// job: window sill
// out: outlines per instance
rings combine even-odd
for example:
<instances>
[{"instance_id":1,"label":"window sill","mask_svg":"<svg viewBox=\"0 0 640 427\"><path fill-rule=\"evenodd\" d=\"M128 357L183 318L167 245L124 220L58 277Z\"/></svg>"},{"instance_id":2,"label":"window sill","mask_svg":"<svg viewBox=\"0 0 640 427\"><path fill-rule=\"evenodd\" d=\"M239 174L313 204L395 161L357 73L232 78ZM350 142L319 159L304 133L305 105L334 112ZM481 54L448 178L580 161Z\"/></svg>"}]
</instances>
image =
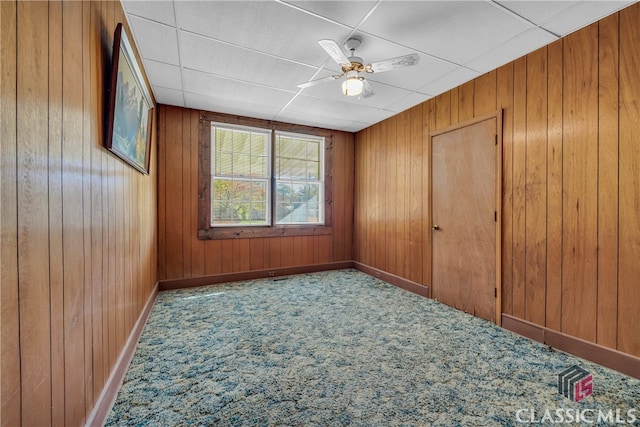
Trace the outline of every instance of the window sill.
<instances>
[{"instance_id":1,"label":"window sill","mask_svg":"<svg viewBox=\"0 0 640 427\"><path fill-rule=\"evenodd\" d=\"M204 240L230 239L249 238L284 237L302 236L332 235L332 227L319 225L288 225L286 226L262 227L237 227L211 228L204 230L198 230L198 240Z\"/></svg>"}]
</instances>

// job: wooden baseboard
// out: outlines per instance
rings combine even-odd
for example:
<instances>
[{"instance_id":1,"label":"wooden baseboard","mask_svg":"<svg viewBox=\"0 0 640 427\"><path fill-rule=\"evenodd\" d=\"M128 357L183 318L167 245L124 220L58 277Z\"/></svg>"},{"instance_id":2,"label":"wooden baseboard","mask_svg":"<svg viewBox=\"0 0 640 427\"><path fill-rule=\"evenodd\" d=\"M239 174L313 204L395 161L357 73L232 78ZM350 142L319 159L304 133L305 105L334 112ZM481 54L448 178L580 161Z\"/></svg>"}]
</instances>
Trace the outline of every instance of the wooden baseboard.
<instances>
[{"instance_id":1,"label":"wooden baseboard","mask_svg":"<svg viewBox=\"0 0 640 427\"><path fill-rule=\"evenodd\" d=\"M345 261L341 262L337 262L291 267L287 267L249 271L245 272L230 273L192 278L176 279L163 280L159 282L159 291L164 291L218 284L241 281L283 276L341 269L350 268L354 267L352 261Z\"/></svg>"},{"instance_id":2,"label":"wooden baseboard","mask_svg":"<svg viewBox=\"0 0 640 427\"><path fill-rule=\"evenodd\" d=\"M632 377L640 379L640 358L581 339L539 325L502 313L502 326L506 329L565 352L615 370Z\"/></svg>"},{"instance_id":3,"label":"wooden baseboard","mask_svg":"<svg viewBox=\"0 0 640 427\"><path fill-rule=\"evenodd\" d=\"M408 291L425 297L430 297L430 291L429 287L417 283L401 277L355 261L353 263L353 268L380 279L381 280Z\"/></svg>"},{"instance_id":4,"label":"wooden baseboard","mask_svg":"<svg viewBox=\"0 0 640 427\"><path fill-rule=\"evenodd\" d=\"M136 349L140 337L148 319L157 297L159 287L158 283L156 283L124 346L100 395L85 425L92 427L100 427L104 425L110 410L115 402L118 393Z\"/></svg>"}]
</instances>

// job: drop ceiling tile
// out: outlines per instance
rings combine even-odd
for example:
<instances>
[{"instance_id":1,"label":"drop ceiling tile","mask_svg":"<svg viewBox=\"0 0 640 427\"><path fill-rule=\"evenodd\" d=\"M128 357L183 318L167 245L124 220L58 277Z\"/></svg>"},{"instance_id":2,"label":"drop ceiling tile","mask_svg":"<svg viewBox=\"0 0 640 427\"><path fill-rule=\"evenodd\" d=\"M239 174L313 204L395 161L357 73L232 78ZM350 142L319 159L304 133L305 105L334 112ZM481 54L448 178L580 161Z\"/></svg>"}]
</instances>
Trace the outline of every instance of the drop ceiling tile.
<instances>
[{"instance_id":1,"label":"drop ceiling tile","mask_svg":"<svg viewBox=\"0 0 640 427\"><path fill-rule=\"evenodd\" d=\"M205 99L209 102L215 101L216 111L226 112L223 108L235 111L245 109L245 115L251 116L252 109L262 114L274 116L288 103L295 93L285 91L233 80L191 70L183 70L184 84L185 96L186 101L197 99Z\"/></svg>"},{"instance_id":2,"label":"drop ceiling tile","mask_svg":"<svg viewBox=\"0 0 640 427\"><path fill-rule=\"evenodd\" d=\"M361 117L376 111L376 108L360 105L355 106L348 102L318 98L303 95L299 95L289 104L283 114L285 114L289 111L295 111L301 113L307 113L322 116L350 121L358 121Z\"/></svg>"},{"instance_id":3,"label":"drop ceiling tile","mask_svg":"<svg viewBox=\"0 0 640 427\"><path fill-rule=\"evenodd\" d=\"M398 113L404 111L417 105L433 97L432 96L415 92L413 92L404 97L400 100L392 104L385 106L385 110L389 110Z\"/></svg>"},{"instance_id":4,"label":"drop ceiling tile","mask_svg":"<svg viewBox=\"0 0 640 427\"><path fill-rule=\"evenodd\" d=\"M465 66L481 73L487 72L497 68L511 61L527 54L558 39L548 32L539 28L535 28L524 33L469 62Z\"/></svg>"},{"instance_id":5,"label":"drop ceiling tile","mask_svg":"<svg viewBox=\"0 0 640 427\"><path fill-rule=\"evenodd\" d=\"M184 107L185 105L183 96L183 92L179 90L171 89L157 86L153 86L152 90L157 103L169 105L178 106Z\"/></svg>"},{"instance_id":6,"label":"drop ceiling tile","mask_svg":"<svg viewBox=\"0 0 640 427\"><path fill-rule=\"evenodd\" d=\"M384 109L379 109L368 113L360 118L357 122L366 123L370 126L376 123L380 122L393 116L398 113L388 110Z\"/></svg>"},{"instance_id":7,"label":"drop ceiling tile","mask_svg":"<svg viewBox=\"0 0 640 427\"><path fill-rule=\"evenodd\" d=\"M578 1L569 1L561 0L551 1L529 0L527 1L497 1L500 5L538 25L546 21L555 15L578 3Z\"/></svg>"},{"instance_id":8,"label":"drop ceiling tile","mask_svg":"<svg viewBox=\"0 0 640 427\"><path fill-rule=\"evenodd\" d=\"M340 130L354 133L364 129L370 126L372 124L359 122L354 121L340 129Z\"/></svg>"},{"instance_id":9,"label":"drop ceiling tile","mask_svg":"<svg viewBox=\"0 0 640 427\"><path fill-rule=\"evenodd\" d=\"M480 75L478 72L464 67L460 67L455 70L436 80L428 83L418 90L421 93L429 94L436 96L460 85Z\"/></svg>"},{"instance_id":10,"label":"drop ceiling tile","mask_svg":"<svg viewBox=\"0 0 640 427\"><path fill-rule=\"evenodd\" d=\"M297 84L309 80L316 70L315 68L284 60L260 53L236 47L197 35L186 33L180 33L180 45L181 63L183 67L261 84L287 90L297 91ZM225 58L221 62L220 58Z\"/></svg>"},{"instance_id":11,"label":"drop ceiling tile","mask_svg":"<svg viewBox=\"0 0 640 427\"><path fill-rule=\"evenodd\" d=\"M231 99L193 93L185 92L185 102L190 108L241 116L268 120L272 120L276 114L272 105L256 104L242 101L235 98Z\"/></svg>"},{"instance_id":12,"label":"drop ceiling tile","mask_svg":"<svg viewBox=\"0 0 640 427\"><path fill-rule=\"evenodd\" d=\"M130 15L129 22L133 29L136 44L143 58L175 65L179 65L178 47L176 30L172 27L145 19Z\"/></svg>"},{"instance_id":13,"label":"drop ceiling tile","mask_svg":"<svg viewBox=\"0 0 640 427\"><path fill-rule=\"evenodd\" d=\"M341 130L343 128L350 125L353 122L341 118L329 117L306 112L301 112L293 110L287 109L275 118L276 120L288 123L292 123L329 129Z\"/></svg>"},{"instance_id":14,"label":"drop ceiling tile","mask_svg":"<svg viewBox=\"0 0 640 427\"><path fill-rule=\"evenodd\" d=\"M346 25L352 27L356 27L369 12L376 3L375 1L308 1L287 1L286 2L329 19Z\"/></svg>"},{"instance_id":15,"label":"drop ceiling tile","mask_svg":"<svg viewBox=\"0 0 640 427\"><path fill-rule=\"evenodd\" d=\"M563 36L582 28L631 4L634 1L582 1L560 13L554 16L542 24L541 26L558 35Z\"/></svg>"},{"instance_id":16,"label":"drop ceiling tile","mask_svg":"<svg viewBox=\"0 0 640 427\"><path fill-rule=\"evenodd\" d=\"M135 1L123 0L122 3L126 12L129 14L140 16L150 20L166 24L175 27L175 18L173 1L164 0L142 1Z\"/></svg>"},{"instance_id":17,"label":"drop ceiling tile","mask_svg":"<svg viewBox=\"0 0 640 427\"><path fill-rule=\"evenodd\" d=\"M533 27L534 26L486 2L474 1L390 1L381 3L368 20L361 26L361 30L412 48L458 64L466 62L469 56L475 56L500 44Z\"/></svg>"},{"instance_id":18,"label":"drop ceiling tile","mask_svg":"<svg viewBox=\"0 0 640 427\"><path fill-rule=\"evenodd\" d=\"M144 68L149 79L154 85L166 88L173 89L182 90L182 80L180 67L146 59L148 60L144 60Z\"/></svg>"},{"instance_id":19,"label":"drop ceiling tile","mask_svg":"<svg viewBox=\"0 0 640 427\"><path fill-rule=\"evenodd\" d=\"M211 2L202 1L198 2L175 2L178 26L182 29L241 46L311 65L320 66L327 60L328 56L317 44L317 40L323 38L342 39L350 32L348 28L311 15L280 3L271 1L219 1Z\"/></svg>"}]
</instances>

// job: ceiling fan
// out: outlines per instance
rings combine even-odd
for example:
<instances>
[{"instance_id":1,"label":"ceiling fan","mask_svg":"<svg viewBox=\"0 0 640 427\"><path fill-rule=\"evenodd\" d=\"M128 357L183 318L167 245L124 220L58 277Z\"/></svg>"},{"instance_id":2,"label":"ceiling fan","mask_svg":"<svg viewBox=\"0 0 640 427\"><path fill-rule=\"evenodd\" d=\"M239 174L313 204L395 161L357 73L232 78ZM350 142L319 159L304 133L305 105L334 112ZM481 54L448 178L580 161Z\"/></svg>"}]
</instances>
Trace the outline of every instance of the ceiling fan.
<instances>
[{"instance_id":1,"label":"ceiling fan","mask_svg":"<svg viewBox=\"0 0 640 427\"><path fill-rule=\"evenodd\" d=\"M342 91L345 96L356 96L360 95L364 98L372 96L374 92L370 84L364 77L360 76L360 72L373 73L379 73L418 64L420 57L416 54L411 54L367 64L359 57L355 56L355 51L361 44L361 39L356 37L351 37L344 43L344 47L351 53L348 58L334 40L325 39L317 41L321 47L340 65L343 72L340 74L296 85L300 88L305 88L346 77L345 81L342 84Z\"/></svg>"}]
</instances>

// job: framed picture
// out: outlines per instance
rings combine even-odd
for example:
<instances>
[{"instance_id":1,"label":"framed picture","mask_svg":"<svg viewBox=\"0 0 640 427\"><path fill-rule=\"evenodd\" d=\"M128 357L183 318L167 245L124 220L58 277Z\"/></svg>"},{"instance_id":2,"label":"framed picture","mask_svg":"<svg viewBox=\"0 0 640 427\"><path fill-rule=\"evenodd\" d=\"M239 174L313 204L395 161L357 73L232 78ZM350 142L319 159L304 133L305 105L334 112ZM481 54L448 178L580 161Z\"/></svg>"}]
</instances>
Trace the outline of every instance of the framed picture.
<instances>
[{"instance_id":1,"label":"framed picture","mask_svg":"<svg viewBox=\"0 0 640 427\"><path fill-rule=\"evenodd\" d=\"M149 174L150 145L153 105L150 94L126 32L123 24L119 23L115 29L111 73L107 127L104 146L109 150L133 167L145 174Z\"/></svg>"}]
</instances>

